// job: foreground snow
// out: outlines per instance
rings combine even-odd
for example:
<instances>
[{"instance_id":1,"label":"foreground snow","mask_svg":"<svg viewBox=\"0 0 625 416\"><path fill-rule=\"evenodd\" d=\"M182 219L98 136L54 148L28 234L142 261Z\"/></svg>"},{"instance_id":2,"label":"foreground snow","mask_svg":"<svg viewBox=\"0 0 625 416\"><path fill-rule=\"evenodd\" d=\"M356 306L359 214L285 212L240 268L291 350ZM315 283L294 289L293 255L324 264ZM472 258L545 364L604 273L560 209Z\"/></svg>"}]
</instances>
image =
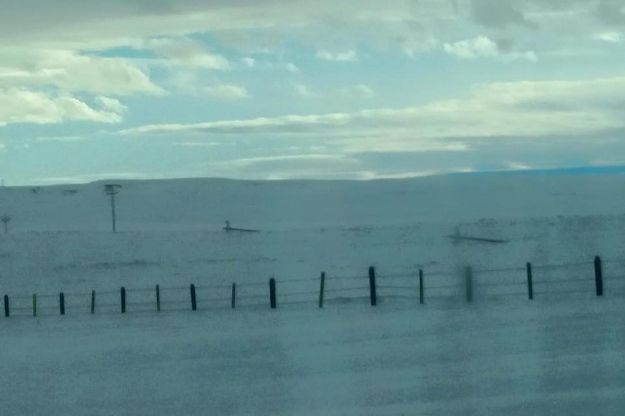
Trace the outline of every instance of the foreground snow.
<instances>
[{"instance_id":1,"label":"foreground snow","mask_svg":"<svg viewBox=\"0 0 625 416\"><path fill-rule=\"evenodd\" d=\"M483 415L616 415L625 411L624 345L625 303L622 298L596 298L591 295L579 299L562 301L511 301L440 307L388 301L374 309L359 302L332 306L325 310L265 310L145 314L33 318L14 318L2 321L3 415L146 415L191 414L266 415L463 415L470 414Z\"/></svg>"}]
</instances>

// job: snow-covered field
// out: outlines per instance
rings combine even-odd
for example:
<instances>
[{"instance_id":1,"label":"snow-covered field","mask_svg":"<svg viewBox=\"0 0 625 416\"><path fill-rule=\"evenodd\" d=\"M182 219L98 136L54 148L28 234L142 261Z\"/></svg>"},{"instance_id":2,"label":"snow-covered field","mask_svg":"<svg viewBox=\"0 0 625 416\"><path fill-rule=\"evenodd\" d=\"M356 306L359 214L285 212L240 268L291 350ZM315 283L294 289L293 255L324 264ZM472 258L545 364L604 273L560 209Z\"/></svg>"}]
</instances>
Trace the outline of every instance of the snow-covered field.
<instances>
[{"instance_id":1,"label":"snow-covered field","mask_svg":"<svg viewBox=\"0 0 625 416\"><path fill-rule=\"evenodd\" d=\"M0 188L0 214L10 214L9 233L0 237L0 291L11 296L12 318L0 318L0 337L3 341L3 415L98 414L106 415L175 414L355 414L621 414L625 408L624 350L625 344L625 176L455 175L408 180L361 182L242 182L223 180L125 181L117 200L119 234L110 233L110 211L102 183L36 188ZM596 254L604 258L606 297L595 298L592 260ZM469 264L475 269L475 303L466 305L459 271ZM376 266L381 299L377 308L367 306L367 267ZM536 300L527 301L524 268L527 261L535 265ZM271 312L267 305L267 278L274 276L278 282L279 309ZM327 272L328 303L322 311L316 308L319 272ZM421 267L426 272L426 304L418 305L416 274ZM241 234L221 230L226 219L236 226L260 229L261 233ZM449 239L451 234L505 240L500 244ZM188 284L198 286L198 312L189 311ZM121 285L128 288L128 315L118 314ZM162 286L163 312L154 312L154 284ZM230 310L230 283L239 284L238 309ZM67 293L67 316L58 316L58 292ZM97 314L89 315L90 290L98 291ZM31 317L31 294L38 293L38 318Z\"/></svg>"}]
</instances>

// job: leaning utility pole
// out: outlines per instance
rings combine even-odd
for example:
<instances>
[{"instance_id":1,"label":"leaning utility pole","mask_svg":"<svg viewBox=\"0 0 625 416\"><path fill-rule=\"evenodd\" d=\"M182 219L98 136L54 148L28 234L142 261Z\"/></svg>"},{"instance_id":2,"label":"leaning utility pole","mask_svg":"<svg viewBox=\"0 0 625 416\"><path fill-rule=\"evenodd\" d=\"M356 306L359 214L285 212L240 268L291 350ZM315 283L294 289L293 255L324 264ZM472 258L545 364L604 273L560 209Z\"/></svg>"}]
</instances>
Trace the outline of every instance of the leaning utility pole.
<instances>
[{"instance_id":1,"label":"leaning utility pole","mask_svg":"<svg viewBox=\"0 0 625 416\"><path fill-rule=\"evenodd\" d=\"M115 184L105 184L105 190L106 194L110 197L111 205L112 227L112 232L116 234L116 212L115 199L115 195L119 193L119 188L121 188L121 185Z\"/></svg>"}]
</instances>

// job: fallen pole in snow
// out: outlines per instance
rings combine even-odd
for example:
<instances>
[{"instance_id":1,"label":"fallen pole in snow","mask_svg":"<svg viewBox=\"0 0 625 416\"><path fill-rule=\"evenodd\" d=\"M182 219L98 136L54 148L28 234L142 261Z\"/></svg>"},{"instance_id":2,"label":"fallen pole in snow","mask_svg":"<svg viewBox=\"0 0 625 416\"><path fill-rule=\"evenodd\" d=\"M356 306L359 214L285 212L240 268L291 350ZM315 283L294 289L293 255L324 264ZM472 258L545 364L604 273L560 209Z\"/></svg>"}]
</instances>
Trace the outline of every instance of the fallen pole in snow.
<instances>
[{"instance_id":1,"label":"fallen pole in snow","mask_svg":"<svg viewBox=\"0 0 625 416\"><path fill-rule=\"evenodd\" d=\"M499 244L508 242L508 240L497 239L487 238L478 237L464 236L453 234L455 235L448 235L447 237L453 240L460 241L471 241L482 242Z\"/></svg>"},{"instance_id":2,"label":"fallen pole in snow","mask_svg":"<svg viewBox=\"0 0 625 416\"><path fill-rule=\"evenodd\" d=\"M260 232L260 230L252 229L248 229L232 227L231 226L229 221L226 221L226 226L222 228L227 232L239 232L252 233L256 233Z\"/></svg>"}]
</instances>

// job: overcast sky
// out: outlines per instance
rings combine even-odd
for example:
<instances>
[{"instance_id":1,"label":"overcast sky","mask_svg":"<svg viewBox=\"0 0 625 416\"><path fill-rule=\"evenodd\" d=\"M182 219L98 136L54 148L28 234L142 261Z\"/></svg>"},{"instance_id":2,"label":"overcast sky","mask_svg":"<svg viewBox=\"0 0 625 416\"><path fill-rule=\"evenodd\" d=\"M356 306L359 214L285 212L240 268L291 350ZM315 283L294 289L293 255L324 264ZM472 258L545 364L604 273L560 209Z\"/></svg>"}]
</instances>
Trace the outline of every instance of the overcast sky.
<instances>
[{"instance_id":1,"label":"overcast sky","mask_svg":"<svg viewBox=\"0 0 625 416\"><path fill-rule=\"evenodd\" d=\"M322 0L310 1L282 0L0 0L0 176L8 185L80 182L106 178L219 177L246 178L356 178L405 177L446 172L612 165L625 163L625 4L620 0Z\"/></svg>"}]
</instances>

